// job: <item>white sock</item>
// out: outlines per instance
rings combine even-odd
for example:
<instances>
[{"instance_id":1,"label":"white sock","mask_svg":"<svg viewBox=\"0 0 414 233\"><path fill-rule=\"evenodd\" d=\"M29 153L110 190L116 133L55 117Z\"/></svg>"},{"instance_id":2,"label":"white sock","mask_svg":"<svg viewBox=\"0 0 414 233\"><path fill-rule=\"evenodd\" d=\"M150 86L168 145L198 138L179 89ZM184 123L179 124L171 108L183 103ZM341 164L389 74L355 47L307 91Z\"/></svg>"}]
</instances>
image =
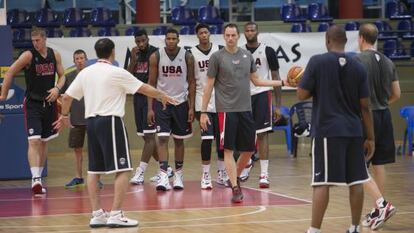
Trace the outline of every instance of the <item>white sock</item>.
<instances>
[{"instance_id":1,"label":"white sock","mask_svg":"<svg viewBox=\"0 0 414 233\"><path fill-rule=\"evenodd\" d=\"M44 167L39 167L39 177L42 177L42 174Z\"/></svg>"},{"instance_id":2,"label":"white sock","mask_svg":"<svg viewBox=\"0 0 414 233\"><path fill-rule=\"evenodd\" d=\"M139 166L142 170L144 173L146 169L148 165L149 164L141 161Z\"/></svg>"},{"instance_id":3,"label":"white sock","mask_svg":"<svg viewBox=\"0 0 414 233\"><path fill-rule=\"evenodd\" d=\"M39 172L40 167L31 167L30 169L32 174L32 178L39 177L40 177Z\"/></svg>"},{"instance_id":4,"label":"white sock","mask_svg":"<svg viewBox=\"0 0 414 233\"><path fill-rule=\"evenodd\" d=\"M217 169L220 170L225 170L225 164L223 160L217 160Z\"/></svg>"},{"instance_id":5,"label":"white sock","mask_svg":"<svg viewBox=\"0 0 414 233\"><path fill-rule=\"evenodd\" d=\"M352 225L352 223L349 229L349 232L353 233L353 232L357 231L355 232L360 232L360 226L358 225Z\"/></svg>"},{"instance_id":6,"label":"white sock","mask_svg":"<svg viewBox=\"0 0 414 233\"><path fill-rule=\"evenodd\" d=\"M321 233L321 230L316 228L310 227L309 228L307 232L308 233Z\"/></svg>"},{"instance_id":7,"label":"white sock","mask_svg":"<svg viewBox=\"0 0 414 233\"><path fill-rule=\"evenodd\" d=\"M383 204L385 200L382 196L381 198L377 199L376 202L377 207L382 208L380 207L384 207Z\"/></svg>"},{"instance_id":8,"label":"white sock","mask_svg":"<svg viewBox=\"0 0 414 233\"><path fill-rule=\"evenodd\" d=\"M260 160L261 171L261 175L266 175L267 177L268 173L268 170L269 160Z\"/></svg>"},{"instance_id":9,"label":"white sock","mask_svg":"<svg viewBox=\"0 0 414 233\"><path fill-rule=\"evenodd\" d=\"M203 163L202 165L203 173L209 173L210 169L210 164L204 165Z\"/></svg>"}]
</instances>

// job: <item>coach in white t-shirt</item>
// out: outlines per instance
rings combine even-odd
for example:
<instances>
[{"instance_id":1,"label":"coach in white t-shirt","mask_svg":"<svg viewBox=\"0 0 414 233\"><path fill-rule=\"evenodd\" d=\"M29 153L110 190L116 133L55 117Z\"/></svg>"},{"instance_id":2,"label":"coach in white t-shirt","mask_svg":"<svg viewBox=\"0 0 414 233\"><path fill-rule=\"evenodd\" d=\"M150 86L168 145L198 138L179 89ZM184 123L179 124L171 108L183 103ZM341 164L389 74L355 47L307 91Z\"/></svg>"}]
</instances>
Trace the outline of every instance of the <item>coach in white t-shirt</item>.
<instances>
[{"instance_id":1,"label":"coach in white t-shirt","mask_svg":"<svg viewBox=\"0 0 414 233\"><path fill-rule=\"evenodd\" d=\"M125 109L126 94L140 93L158 99L165 107L166 103L177 104L176 100L137 79L126 70L112 65L115 56L114 43L108 37L97 41L95 45L96 54L99 59L96 63L82 70L63 96L62 115L55 124L55 128L59 129L63 126L69 126L68 116L73 97L78 100L83 97L85 102L85 116L87 123L89 165L88 170L88 190L93 211L89 227L133 227L138 225L138 221L126 218L121 209L128 184L129 173L132 169L126 130L123 120ZM114 196L112 210L108 215L101 207L97 184L101 174L110 174L116 173L114 184Z\"/></svg>"}]
</instances>

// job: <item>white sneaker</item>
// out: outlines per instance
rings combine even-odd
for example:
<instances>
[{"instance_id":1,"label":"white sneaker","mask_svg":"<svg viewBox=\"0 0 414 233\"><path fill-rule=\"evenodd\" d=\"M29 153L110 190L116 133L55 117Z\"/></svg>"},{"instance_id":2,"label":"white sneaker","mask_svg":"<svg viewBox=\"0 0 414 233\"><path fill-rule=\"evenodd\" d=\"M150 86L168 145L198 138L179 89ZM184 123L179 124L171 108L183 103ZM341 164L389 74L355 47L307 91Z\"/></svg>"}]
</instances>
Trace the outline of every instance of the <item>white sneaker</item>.
<instances>
[{"instance_id":1,"label":"white sneaker","mask_svg":"<svg viewBox=\"0 0 414 233\"><path fill-rule=\"evenodd\" d=\"M253 162L252 162L246 166L242 171L240 175L240 181L243 182L247 181L249 177L249 174L253 166Z\"/></svg>"},{"instance_id":2,"label":"white sneaker","mask_svg":"<svg viewBox=\"0 0 414 233\"><path fill-rule=\"evenodd\" d=\"M218 170L218 175L216 181L217 184L226 186L227 188L229 185L229 178L227 174L226 170Z\"/></svg>"},{"instance_id":3,"label":"white sneaker","mask_svg":"<svg viewBox=\"0 0 414 233\"><path fill-rule=\"evenodd\" d=\"M201 189L207 190L205 189L209 190L213 188L210 174L208 172L204 172L201 180Z\"/></svg>"},{"instance_id":4,"label":"white sneaker","mask_svg":"<svg viewBox=\"0 0 414 233\"><path fill-rule=\"evenodd\" d=\"M180 171L176 171L175 174L174 178L173 185L174 190L180 190L184 189L183 178L183 172L181 169Z\"/></svg>"},{"instance_id":5,"label":"white sneaker","mask_svg":"<svg viewBox=\"0 0 414 233\"><path fill-rule=\"evenodd\" d=\"M138 226L139 222L137 220L133 220L126 217L124 215L122 211L121 211L115 215L110 215L107 221L107 226L111 228L131 227L135 227Z\"/></svg>"},{"instance_id":6,"label":"white sneaker","mask_svg":"<svg viewBox=\"0 0 414 233\"><path fill-rule=\"evenodd\" d=\"M379 212L378 216L374 217L372 217L373 221L372 220L371 230L377 230L383 227L384 223L396 213L396 208L389 202L387 202L385 206L377 209Z\"/></svg>"},{"instance_id":7,"label":"white sneaker","mask_svg":"<svg viewBox=\"0 0 414 233\"><path fill-rule=\"evenodd\" d=\"M173 169L169 166L168 166L167 170L168 178L172 178L174 175ZM150 182L157 183L158 183L159 179L160 179L159 174L156 175L150 178Z\"/></svg>"},{"instance_id":8,"label":"white sneaker","mask_svg":"<svg viewBox=\"0 0 414 233\"><path fill-rule=\"evenodd\" d=\"M170 186L168 175L164 172L160 171L158 175L157 176L159 177L156 188L157 191L167 191L171 189L171 184Z\"/></svg>"},{"instance_id":9,"label":"white sneaker","mask_svg":"<svg viewBox=\"0 0 414 233\"><path fill-rule=\"evenodd\" d=\"M32 186L31 188L34 195L39 195L46 194L46 190L47 189L43 188L42 184L41 177L36 177L32 179Z\"/></svg>"},{"instance_id":10,"label":"white sneaker","mask_svg":"<svg viewBox=\"0 0 414 233\"><path fill-rule=\"evenodd\" d=\"M262 174L260 177L259 182L259 187L262 188L269 188L270 184L270 183L269 179L267 175Z\"/></svg>"},{"instance_id":11,"label":"white sneaker","mask_svg":"<svg viewBox=\"0 0 414 233\"><path fill-rule=\"evenodd\" d=\"M109 214L102 209L100 211L95 214L92 213L92 218L91 218L89 226L92 228L105 227L107 225L107 221L109 217Z\"/></svg>"},{"instance_id":12,"label":"white sneaker","mask_svg":"<svg viewBox=\"0 0 414 233\"><path fill-rule=\"evenodd\" d=\"M144 171L140 168L142 167L138 167L136 170L135 174L134 175L130 180L130 183L136 185L140 185L144 183Z\"/></svg>"}]
</instances>

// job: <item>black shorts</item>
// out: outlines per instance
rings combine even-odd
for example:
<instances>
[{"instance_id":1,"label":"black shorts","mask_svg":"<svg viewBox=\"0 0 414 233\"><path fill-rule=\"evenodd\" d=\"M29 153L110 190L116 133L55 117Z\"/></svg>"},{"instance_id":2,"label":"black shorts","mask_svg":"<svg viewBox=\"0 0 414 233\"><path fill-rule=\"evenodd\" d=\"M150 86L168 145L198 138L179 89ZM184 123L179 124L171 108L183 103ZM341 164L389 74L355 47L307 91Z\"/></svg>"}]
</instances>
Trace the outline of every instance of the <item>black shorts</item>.
<instances>
[{"instance_id":1,"label":"black shorts","mask_svg":"<svg viewBox=\"0 0 414 233\"><path fill-rule=\"evenodd\" d=\"M382 165L395 162L395 144L393 132L393 128L390 110L388 109L384 110L376 110L372 111L374 124L375 142L375 151L373 156L369 163L372 163L372 165Z\"/></svg>"},{"instance_id":2,"label":"black shorts","mask_svg":"<svg viewBox=\"0 0 414 233\"><path fill-rule=\"evenodd\" d=\"M234 150L244 152L251 152L255 151L255 147L256 135L252 114L249 110L248 112L220 112L218 113L220 137L220 149Z\"/></svg>"},{"instance_id":3,"label":"black shorts","mask_svg":"<svg viewBox=\"0 0 414 233\"><path fill-rule=\"evenodd\" d=\"M83 148L86 131L86 125L80 125L76 126L73 126L73 128L70 128L69 134L68 141L69 148Z\"/></svg>"},{"instance_id":4,"label":"black shorts","mask_svg":"<svg viewBox=\"0 0 414 233\"><path fill-rule=\"evenodd\" d=\"M142 136L146 135L144 134L149 134L156 133L156 129L155 124L150 126L147 122L148 107L146 106L148 105L146 96L139 94L134 94L133 105L134 103L134 108L135 120L137 131L137 135Z\"/></svg>"},{"instance_id":5,"label":"black shorts","mask_svg":"<svg viewBox=\"0 0 414 233\"><path fill-rule=\"evenodd\" d=\"M208 112L207 115L209 119L211 124L207 125L208 129L206 131L200 128L201 138L201 140L212 140L216 138L217 135L218 137L218 120L217 113L214 113ZM198 121L200 118L200 112L196 112L196 117Z\"/></svg>"},{"instance_id":6,"label":"black shorts","mask_svg":"<svg viewBox=\"0 0 414 233\"><path fill-rule=\"evenodd\" d=\"M349 186L366 182L369 178L365 162L363 144L363 137L332 137L328 138L313 138L312 157L312 186L327 185L347 185Z\"/></svg>"},{"instance_id":7,"label":"black shorts","mask_svg":"<svg viewBox=\"0 0 414 233\"><path fill-rule=\"evenodd\" d=\"M253 117L255 124L256 133L260 133L272 131L272 93L271 91L267 91L251 96L252 107L252 111Z\"/></svg>"},{"instance_id":8,"label":"black shorts","mask_svg":"<svg viewBox=\"0 0 414 233\"><path fill-rule=\"evenodd\" d=\"M88 156L89 160L88 173L93 174L108 174L132 170L127 133L123 121L120 117L110 116L95 116L87 119L88 149Z\"/></svg>"},{"instance_id":9,"label":"black shorts","mask_svg":"<svg viewBox=\"0 0 414 233\"><path fill-rule=\"evenodd\" d=\"M43 141L47 141L56 137L59 135L57 131L53 129L53 122L57 121L58 115L56 102L51 103L44 101L38 101L27 98L25 98L24 103L24 107L26 123L26 127L29 141L31 139L40 139Z\"/></svg>"},{"instance_id":10,"label":"black shorts","mask_svg":"<svg viewBox=\"0 0 414 233\"><path fill-rule=\"evenodd\" d=\"M191 137L192 133L191 122L188 122L188 103L187 101L175 106L169 104L165 110L164 110L161 102L155 100L155 114L157 129L157 136L168 136L172 135L175 138L179 139L183 139Z\"/></svg>"}]
</instances>

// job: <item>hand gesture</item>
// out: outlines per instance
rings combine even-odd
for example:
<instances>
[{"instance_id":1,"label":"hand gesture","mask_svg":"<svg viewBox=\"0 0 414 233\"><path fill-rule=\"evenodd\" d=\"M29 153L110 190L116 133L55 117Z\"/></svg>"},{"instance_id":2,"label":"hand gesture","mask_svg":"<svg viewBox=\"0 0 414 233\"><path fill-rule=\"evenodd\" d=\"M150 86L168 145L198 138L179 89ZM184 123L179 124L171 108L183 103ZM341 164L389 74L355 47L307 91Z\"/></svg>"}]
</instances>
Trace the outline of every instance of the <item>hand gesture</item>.
<instances>
[{"instance_id":1,"label":"hand gesture","mask_svg":"<svg viewBox=\"0 0 414 233\"><path fill-rule=\"evenodd\" d=\"M59 89L57 87L53 87L53 88L47 91L50 94L46 97L46 101L51 102L57 101L56 100L59 96Z\"/></svg>"},{"instance_id":2,"label":"hand gesture","mask_svg":"<svg viewBox=\"0 0 414 233\"><path fill-rule=\"evenodd\" d=\"M200 127L205 131L209 130L208 129L208 125L211 125L211 123L209 119L208 114L204 113L201 113L200 116Z\"/></svg>"},{"instance_id":3,"label":"hand gesture","mask_svg":"<svg viewBox=\"0 0 414 233\"><path fill-rule=\"evenodd\" d=\"M365 160L368 161L371 159L374 154L375 150L375 144L374 140L370 140L366 139L364 143L364 149L366 152L365 156Z\"/></svg>"}]
</instances>

